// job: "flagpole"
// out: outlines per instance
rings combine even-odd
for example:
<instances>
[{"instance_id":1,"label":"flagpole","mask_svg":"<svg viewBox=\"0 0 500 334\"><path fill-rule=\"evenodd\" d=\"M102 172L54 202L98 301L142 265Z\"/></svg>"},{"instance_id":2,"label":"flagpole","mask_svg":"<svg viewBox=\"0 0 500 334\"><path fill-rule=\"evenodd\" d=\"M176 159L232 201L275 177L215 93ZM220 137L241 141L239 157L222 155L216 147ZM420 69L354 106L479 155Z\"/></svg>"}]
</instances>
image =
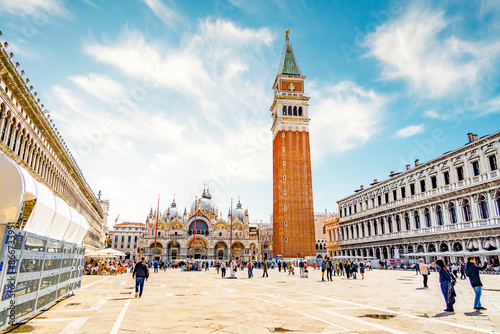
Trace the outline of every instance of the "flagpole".
<instances>
[{"instance_id":1,"label":"flagpole","mask_svg":"<svg viewBox=\"0 0 500 334\"><path fill-rule=\"evenodd\" d=\"M156 217L155 234L155 244L154 248L153 261L155 260L156 251L157 241L157 231L159 215L159 209L160 197L160 193L158 196L158 201Z\"/></svg>"},{"instance_id":2,"label":"flagpole","mask_svg":"<svg viewBox=\"0 0 500 334\"><path fill-rule=\"evenodd\" d=\"M194 257L195 246L196 240L196 230L197 212L197 208L198 200L196 195L195 200L195 214L194 225L194 229L193 248L193 259Z\"/></svg>"},{"instance_id":3,"label":"flagpole","mask_svg":"<svg viewBox=\"0 0 500 334\"><path fill-rule=\"evenodd\" d=\"M232 262L232 242L233 224L233 217L232 213L233 205L233 200L231 197L230 219L230 253L230 259Z\"/></svg>"}]
</instances>

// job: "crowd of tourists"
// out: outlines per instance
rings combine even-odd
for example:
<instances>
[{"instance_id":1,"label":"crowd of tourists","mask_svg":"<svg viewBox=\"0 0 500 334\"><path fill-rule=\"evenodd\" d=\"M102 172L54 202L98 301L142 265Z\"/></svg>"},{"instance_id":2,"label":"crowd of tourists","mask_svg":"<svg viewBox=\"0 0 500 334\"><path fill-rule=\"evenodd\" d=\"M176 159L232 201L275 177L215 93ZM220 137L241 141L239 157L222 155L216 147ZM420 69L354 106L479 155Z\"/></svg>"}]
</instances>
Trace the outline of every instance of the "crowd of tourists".
<instances>
[{"instance_id":1,"label":"crowd of tourists","mask_svg":"<svg viewBox=\"0 0 500 334\"><path fill-rule=\"evenodd\" d=\"M344 276L348 279L357 279L360 275L361 279L365 279L365 272L373 270L371 261L363 261L363 259L351 260L338 260L327 258L319 264L313 263L310 267L305 260L287 261L281 260L276 262L267 260L259 261L203 261L189 260L171 263L167 261L148 261L143 258L136 264L130 261L125 261L91 262L85 265L85 270L91 274L96 274L105 270L115 274L126 272L128 267L136 281L135 296L140 297L143 291L144 283L149 278L149 269L153 268L155 272L169 268L180 268L184 271L193 271L208 270L212 267L221 278L237 279L236 272L246 270L249 279L254 278L254 268L262 269L262 277L268 277L268 270L277 267L278 271L290 275L295 275L295 268L299 269L300 278L309 278L309 270L321 270L322 276L322 281L332 281L335 276ZM475 311L487 310L481 304L480 300L482 292L482 283L480 279L479 272L489 267L486 260L482 266L476 265L476 259L471 257L466 264L462 262L446 264L441 259L427 265L422 258L415 266L416 274L421 274L423 278L423 289L428 289L428 277L431 273L430 268L435 267L438 272L440 287L446 306L445 312L454 312L453 306L456 301L456 294L455 287L460 272L460 279L468 279L475 293L474 306Z\"/></svg>"}]
</instances>

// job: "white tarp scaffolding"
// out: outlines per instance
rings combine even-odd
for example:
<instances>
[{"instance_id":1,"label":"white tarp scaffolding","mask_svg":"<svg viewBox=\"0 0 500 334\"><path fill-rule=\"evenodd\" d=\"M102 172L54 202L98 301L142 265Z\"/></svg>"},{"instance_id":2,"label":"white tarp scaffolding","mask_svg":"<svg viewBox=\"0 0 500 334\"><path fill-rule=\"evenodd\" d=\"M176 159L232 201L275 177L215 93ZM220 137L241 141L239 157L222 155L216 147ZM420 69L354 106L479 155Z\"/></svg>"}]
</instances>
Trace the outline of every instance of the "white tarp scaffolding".
<instances>
[{"instance_id":1,"label":"white tarp scaffolding","mask_svg":"<svg viewBox=\"0 0 500 334\"><path fill-rule=\"evenodd\" d=\"M52 193L49 188L34 179L29 172L20 166L4 154L0 152L0 224L4 225L17 222L27 201L36 200L30 215L24 226L23 230L55 239L78 244L81 244L89 227L87 220L73 208L69 206L66 202Z\"/></svg>"}]
</instances>

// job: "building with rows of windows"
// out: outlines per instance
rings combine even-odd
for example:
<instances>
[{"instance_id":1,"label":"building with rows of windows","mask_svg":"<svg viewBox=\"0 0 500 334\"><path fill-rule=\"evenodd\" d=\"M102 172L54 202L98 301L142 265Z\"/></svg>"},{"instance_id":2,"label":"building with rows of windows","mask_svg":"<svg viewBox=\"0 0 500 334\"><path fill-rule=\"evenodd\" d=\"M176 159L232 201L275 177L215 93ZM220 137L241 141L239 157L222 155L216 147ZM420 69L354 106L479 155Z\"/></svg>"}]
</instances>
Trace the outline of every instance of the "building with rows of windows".
<instances>
[{"instance_id":1,"label":"building with rows of windows","mask_svg":"<svg viewBox=\"0 0 500 334\"><path fill-rule=\"evenodd\" d=\"M498 168L498 157L500 149L500 131L478 139L477 135L468 133L469 142L464 146L420 165L417 159L414 167L407 165L406 171L399 173L391 172L389 179L382 182L374 181L369 188L360 188L353 194L339 201L340 220L325 224L329 233L328 252L330 256L354 256L371 257L379 259L393 259L404 253L421 253L496 250L500 249L500 174ZM456 261L460 258L451 253L447 260ZM498 262L498 257L492 257L492 262Z\"/></svg>"},{"instance_id":2,"label":"building with rows of windows","mask_svg":"<svg viewBox=\"0 0 500 334\"><path fill-rule=\"evenodd\" d=\"M123 259L128 259L136 261L139 260L138 253L139 245L139 241L145 232L145 224L137 222L124 222L119 224L115 224L112 231L108 232L107 237L107 247L116 249L123 252L125 255Z\"/></svg>"},{"instance_id":3,"label":"building with rows of windows","mask_svg":"<svg viewBox=\"0 0 500 334\"><path fill-rule=\"evenodd\" d=\"M89 224L89 228L84 240L84 244L88 249L97 250L104 247L106 225L109 207L109 201L103 200L92 191L77 163L50 116L49 111L44 107L30 83L23 70L19 70L19 63L13 64L13 53L7 53L8 42L0 43L0 152L6 156L29 173L35 181L48 188L53 195L61 199L69 206L82 215ZM35 203L28 200L24 206L27 216ZM23 229L23 224L17 227Z\"/></svg>"}]
</instances>

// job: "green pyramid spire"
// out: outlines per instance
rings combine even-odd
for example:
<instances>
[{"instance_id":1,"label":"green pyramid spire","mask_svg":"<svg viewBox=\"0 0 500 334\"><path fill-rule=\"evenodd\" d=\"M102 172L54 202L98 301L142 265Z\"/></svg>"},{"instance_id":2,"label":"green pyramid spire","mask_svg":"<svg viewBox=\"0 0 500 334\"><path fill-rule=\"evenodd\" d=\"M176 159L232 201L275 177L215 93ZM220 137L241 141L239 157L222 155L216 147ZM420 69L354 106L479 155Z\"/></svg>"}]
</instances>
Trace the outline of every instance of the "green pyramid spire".
<instances>
[{"instance_id":1,"label":"green pyramid spire","mask_svg":"<svg viewBox=\"0 0 500 334\"><path fill-rule=\"evenodd\" d=\"M295 75L300 75L300 73L293 54L289 45L287 45L287 48L284 63L283 70L282 74Z\"/></svg>"}]
</instances>

